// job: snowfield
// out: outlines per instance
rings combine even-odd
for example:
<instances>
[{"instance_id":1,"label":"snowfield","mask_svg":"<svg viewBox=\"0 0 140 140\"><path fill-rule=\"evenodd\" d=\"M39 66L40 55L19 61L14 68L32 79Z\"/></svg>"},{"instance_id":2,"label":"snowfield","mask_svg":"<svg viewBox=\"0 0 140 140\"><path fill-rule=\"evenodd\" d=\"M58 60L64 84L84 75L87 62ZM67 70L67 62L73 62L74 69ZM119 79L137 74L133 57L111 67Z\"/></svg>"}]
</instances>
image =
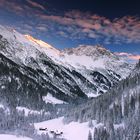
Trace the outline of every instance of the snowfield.
<instances>
[{"instance_id":1,"label":"snowfield","mask_svg":"<svg viewBox=\"0 0 140 140\"><path fill-rule=\"evenodd\" d=\"M35 123L35 127L37 130L38 134L46 133L47 132L51 138L52 137L54 136L50 133L50 131L54 131L56 133L60 134L62 132L63 134L58 138L65 138L67 140L84 140L88 139L88 135L90 130L93 135L94 128L95 124L97 127L96 122L97 121L93 121L93 128L89 128L88 123L89 122L82 123L76 122L72 122L68 124L64 124L63 119L63 117L59 118L43 122L39 123ZM47 128L47 131L40 131L39 128Z\"/></svg>"},{"instance_id":2,"label":"snowfield","mask_svg":"<svg viewBox=\"0 0 140 140\"><path fill-rule=\"evenodd\" d=\"M96 120L92 120L92 124L93 124L92 128L89 127L89 122L80 123L78 122L72 122L68 124L65 124L63 120L63 117L61 117L59 118L50 120L38 123L35 123L34 125L36 130L39 135L43 134L48 133L51 138L54 136L51 132L52 131L56 133L54 134L58 134L58 138L63 138L67 140L87 140L88 138L89 133L90 131L93 139L94 137L94 131L95 127L97 128L105 126L101 123L97 123ZM114 124L114 128L117 129L121 127L123 128L124 127L124 123L120 123L122 124ZM41 128L43 128L43 129L47 128L47 130L43 131L38 130ZM62 135L59 135L60 134Z\"/></svg>"},{"instance_id":3,"label":"snowfield","mask_svg":"<svg viewBox=\"0 0 140 140\"><path fill-rule=\"evenodd\" d=\"M67 103L54 97L49 93L48 92L47 96L43 96L43 102L44 100L47 105L47 103L56 104L62 104Z\"/></svg>"},{"instance_id":4,"label":"snowfield","mask_svg":"<svg viewBox=\"0 0 140 140\"><path fill-rule=\"evenodd\" d=\"M25 137L18 137L14 135L2 134L0 134L0 140L33 140L33 139Z\"/></svg>"}]
</instances>

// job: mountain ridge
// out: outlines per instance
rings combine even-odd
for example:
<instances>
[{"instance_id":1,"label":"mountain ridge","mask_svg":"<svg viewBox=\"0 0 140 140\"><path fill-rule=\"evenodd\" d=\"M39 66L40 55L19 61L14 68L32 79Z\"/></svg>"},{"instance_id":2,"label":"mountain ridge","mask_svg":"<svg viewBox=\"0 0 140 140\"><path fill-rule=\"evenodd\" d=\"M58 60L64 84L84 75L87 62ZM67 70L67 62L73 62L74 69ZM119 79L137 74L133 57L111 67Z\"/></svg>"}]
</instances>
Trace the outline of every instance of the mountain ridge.
<instances>
[{"instance_id":1,"label":"mountain ridge","mask_svg":"<svg viewBox=\"0 0 140 140\"><path fill-rule=\"evenodd\" d=\"M31 77L34 79L43 83L42 85L46 85L46 88L49 89L48 92L53 91L52 95L59 99L63 98L59 93L63 93L63 97L69 96L71 100L73 97L77 100L80 96L87 97L95 97L99 95L104 93L114 85L118 83L118 81L124 78L128 75L132 68L132 66L117 57L111 52L99 46L93 47L92 48L91 54L99 54L93 57L84 55L79 56L77 55L69 55L63 52L58 51L53 47L48 44L33 38L29 36L25 36L19 33L12 29L6 28L0 25L1 36L0 41L1 49L0 51L4 56L18 64L25 67L25 65L28 69L33 71L33 73L37 73L38 77ZM87 54L91 47L87 46L85 49ZM54 91L52 90L54 86L59 90ZM47 87L48 82L52 84L51 87ZM80 46L80 50L81 52L84 46ZM47 47L41 47L43 46L49 46ZM47 92L46 90L46 96ZM31 75L26 75L29 76Z\"/></svg>"}]
</instances>

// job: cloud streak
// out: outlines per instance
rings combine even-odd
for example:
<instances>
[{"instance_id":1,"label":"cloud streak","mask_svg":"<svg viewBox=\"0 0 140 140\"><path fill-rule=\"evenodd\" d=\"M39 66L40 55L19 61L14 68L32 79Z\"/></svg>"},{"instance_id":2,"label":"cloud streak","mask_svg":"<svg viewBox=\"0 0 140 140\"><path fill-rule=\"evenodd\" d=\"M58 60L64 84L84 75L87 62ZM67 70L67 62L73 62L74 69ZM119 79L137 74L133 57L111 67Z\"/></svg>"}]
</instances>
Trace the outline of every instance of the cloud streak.
<instances>
[{"instance_id":1,"label":"cloud streak","mask_svg":"<svg viewBox=\"0 0 140 140\"><path fill-rule=\"evenodd\" d=\"M13 1L9 0L0 0L0 5L1 9L4 9L10 12L12 12L18 15L23 16L27 16L27 15L32 17L36 15L38 13L42 14L40 13L43 12L45 9L46 8L42 5L36 2L34 2L31 0L24 0L27 1L23 3L23 1L21 0L16 1L18 0L11 0Z\"/></svg>"},{"instance_id":2,"label":"cloud streak","mask_svg":"<svg viewBox=\"0 0 140 140\"><path fill-rule=\"evenodd\" d=\"M0 7L5 9L11 12L13 12L17 14L22 14L22 13L24 10L23 6L22 6L14 0L12 2L8 0L4 1L6 0L0 0Z\"/></svg>"},{"instance_id":3,"label":"cloud streak","mask_svg":"<svg viewBox=\"0 0 140 140\"><path fill-rule=\"evenodd\" d=\"M36 8L37 8L41 9L45 11L46 10L44 6L36 2L34 2L31 0L26 0L30 5Z\"/></svg>"},{"instance_id":4,"label":"cloud streak","mask_svg":"<svg viewBox=\"0 0 140 140\"><path fill-rule=\"evenodd\" d=\"M129 53L123 52L119 52L121 53L116 53L116 55L123 57L124 57L134 60L139 60L140 59L140 55L137 55Z\"/></svg>"}]
</instances>

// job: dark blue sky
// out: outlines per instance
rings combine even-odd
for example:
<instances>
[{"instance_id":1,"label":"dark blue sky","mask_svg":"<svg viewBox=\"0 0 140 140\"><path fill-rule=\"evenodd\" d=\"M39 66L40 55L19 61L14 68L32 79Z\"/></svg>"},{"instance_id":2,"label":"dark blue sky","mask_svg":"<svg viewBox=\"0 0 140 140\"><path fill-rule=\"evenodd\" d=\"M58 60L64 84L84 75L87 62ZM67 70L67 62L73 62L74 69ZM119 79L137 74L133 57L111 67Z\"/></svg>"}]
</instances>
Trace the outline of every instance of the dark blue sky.
<instances>
[{"instance_id":1,"label":"dark blue sky","mask_svg":"<svg viewBox=\"0 0 140 140\"><path fill-rule=\"evenodd\" d=\"M58 10L65 11L75 9L77 9L84 12L89 11L93 13L94 14L98 14L112 19L117 18L128 15L138 15L140 14L140 10L139 6L140 4L139 0L46 0L46 6L47 4L49 8L55 7L55 9L60 9ZM39 1L42 3L43 3L44 0ZM44 4L45 6L45 1Z\"/></svg>"},{"instance_id":2,"label":"dark blue sky","mask_svg":"<svg viewBox=\"0 0 140 140\"><path fill-rule=\"evenodd\" d=\"M25 34L29 34L35 37L45 41L51 44L55 47L61 49L68 47L75 47L80 44L87 44L92 45L97 44L101 44L112 51L119 52L125 52L137 54L140 54L140 10L139 6L140 4L139 0L0 0L0 24L10 26L14 28L20 32Z\"/></svg>"}]
</instances>

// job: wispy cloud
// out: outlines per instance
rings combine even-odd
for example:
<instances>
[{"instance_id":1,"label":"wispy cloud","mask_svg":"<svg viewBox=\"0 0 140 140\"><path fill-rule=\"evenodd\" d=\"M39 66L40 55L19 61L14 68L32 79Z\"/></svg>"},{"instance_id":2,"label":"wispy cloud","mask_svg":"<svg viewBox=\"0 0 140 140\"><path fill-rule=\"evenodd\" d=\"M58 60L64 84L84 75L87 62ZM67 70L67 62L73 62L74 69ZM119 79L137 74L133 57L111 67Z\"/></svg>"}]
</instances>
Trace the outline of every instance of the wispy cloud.
<instances>
[{"instance_id":1,"label":"wispy cloud","mask_svg":"<svg viewBox=\"0 0 140 140\"><path fill-rule=\"evenodd\" d=\"M0 5L1 9L4 9L10 12L12 12L21 16L26 16L28 15L33 17L34 16L38 13L42 13L40 12L45 10L45 7L42 5L36 2L34 2L31 0L24 0L27 1L23 3L23 1L21 0L11 0L13 1L9 0L0 0Z\"/></svg>"},{"instance_id":2,"label":"wispy cloud","mask_svg":"<svg viewBox=\"0 0 140 140\"><path fill-rule=\"evenodd\" d=\"M19 14L23 13L24 9L23 6L22 6L14 0L12 2L8 0L0 0L0 7L12 12L17 13L15 14Z\"/></svg>"},{"instance_id":3,"label":"wispy cloud","mask_svg":"<svg viewBox=\"0 0 140 140\"><path fill-rule=\"evenodd\" d=\"M119 56L120 56L128 58L134 60L139 60L140 59L140 55L133 54L131 53L121 52L119 53L115 53Z\"/></svg>"},{"instance_id":4,"label":"wispy cloud","mask_svg":"<svg viewBox=\"0 0 140 140\"><path fill-rule=\"evenodd\" d=\"M70 17L57 16L53 15L39 15L39 17L45 20L50 20L58 23L64 25L73 25L86 29L84 28L89 29L93 29L97 30L101 28L101 27L100 23L95 23L93 20L89 19L74 18Z\"/></svg>"},{"instance_id":5,"label":"wispy cloud","mask_svg":"<svg viewBox=\"0 0 140 140\"><path fill-rule=\"evenodd\" d=\"M29 30L30 32L32 31L42 33L46 32L59 35L66 38L75 40L78 39L92 39L96 41L98 43L109 44L136 43L140 43L140 20L138 17L128 16L112 20L108 19L108 18L87 12L83 12L75 10L68 12L64 13L60 15L49 12L44 11L47 9L40 3L36 2L32 0L25 0L24 4L22 0L0 0L0 8L4 8L9 11L17 14L20 16L28 18L30 20L26 20L26 23L20 24L18 24L19 27L25 29L25 31Z\"/></svg>"},{"instance_id":6,"label":"wispy cloud","mask_svg":"<svg viewBox=\"0 0 140 140\"><path fill-rule=\"evenodd\" d=\"M140 59L140 55L131 55L130 58L135 60L139 60Z\"/></svg>"},{"instance_id":7,"label":"wispy cloud","mask_svg":"<svg viewBox=\"0 0 140 140\"><path fill-rule=\"evenodd\" d=\"M36 29L42 32L46 31L45 32L48 30L46 29L48 28L41 26L37 26Z\"/></svg>"},{"instance_id":8,"label":"wispy cloud","mask_svg":"<svg viewBox=\"0 0 140 140\"><path fill-rule=\"evenodd\" d=\"M41 10L46 10L44 6L36 2L34 2L31 0L26 0L30 5L36 8L43 9Z\"/></svg>"},{"instance_id":9,"label":"wispy cloud","mask_svg":"<svg viewBox=\"0 0 140 140\"><path fill-rule=\"evenodd\" d=\"M46 32L47 30L47 25L45 24L41 24L37 21L40 20L34 15L39 14L43 14L45 7L42 5L38 3L31 0L25 0L24 4L22 0L0 0L0 6L1 10L3 10L3 8L8 17L10 12L10 17L12 14L15 18L14 14L15 16L16 14L18 19L13 23L14 24L10 23L10 26L14 28L23 33L29 33L33 35L34 34L38 32ZM8 21L8 19L7 17L4 19L2 20ZM0 14L1 16L1 12Z\"/></svg>"},{"instance_id":10,"label":"wispy cloud","mask_svg":"<svg viewBox=\"0 0 140 140\"><path fill-rule=\"evenodd\" d=\"M90 38L99 39L97 40L103 39L105 44L106 42L107 44L111 43L115 43L117 44L126 43L140 43L140 19L136 17L128 16L127 16L117 19L112 20L112 21L104 17L99 16L88 13L89 12L85 13L78 11L70 11L72 12L68 12L61 16L55 15L49 15L39 14L38 17L39 18L45 21L50 21L55 23L59 25L59 26L63 26L63 29L68 33L74 37L73 34L75 34L75 38L78 34L83 34L83 36ZM57 31L60 32L61 32L61 30ZM70 27L71 29L71 30L69 29ZM62 36L64 35L62 34L61 34ZM69 28L64 28L67 27Z\"/></svg>"}]
</instances>

